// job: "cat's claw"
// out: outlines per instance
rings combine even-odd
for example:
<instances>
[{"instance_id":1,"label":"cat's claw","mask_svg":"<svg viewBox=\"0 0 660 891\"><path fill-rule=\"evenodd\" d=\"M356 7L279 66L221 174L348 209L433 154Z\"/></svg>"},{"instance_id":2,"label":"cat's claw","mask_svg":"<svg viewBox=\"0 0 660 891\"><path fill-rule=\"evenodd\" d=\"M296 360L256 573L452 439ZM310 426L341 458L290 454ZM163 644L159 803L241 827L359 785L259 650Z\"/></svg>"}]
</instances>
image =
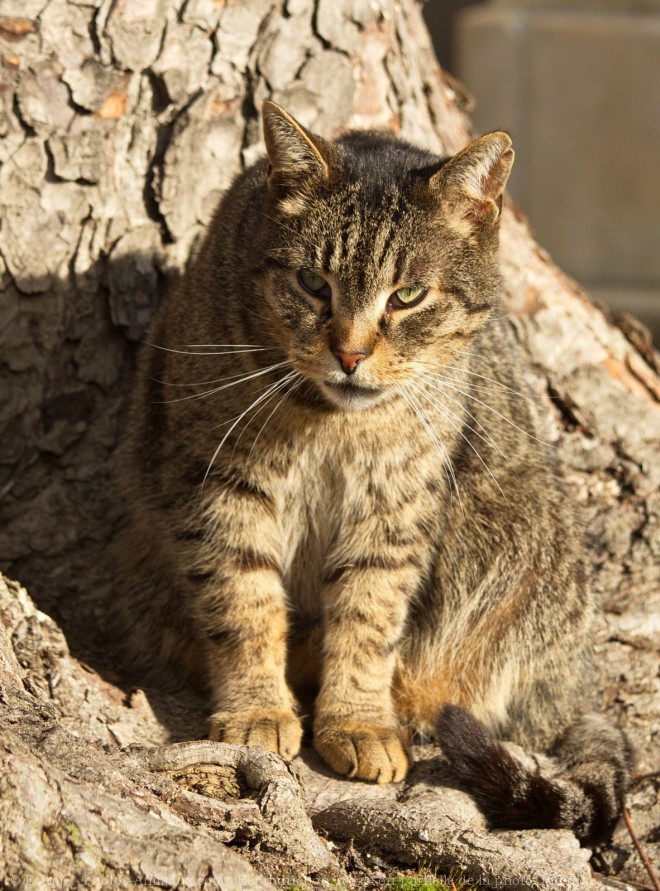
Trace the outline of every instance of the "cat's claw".
<instances>
[{"instance_id":1,"label":"cat's claw","mask_svg":"<svg viewBox=\"0 0 660 891\"><path fill-rule=\"evenodd\" d=\"M316 728L314 736L314 746L329 766L338 773L349 777L381 784L400 781L405 777L410 763L410 756L402 733L399 729L386 726L356 722L341 724L332 724Z\"/></svg>"},{"instance_id":2,"label":"cat's claw","mask_svg":"<svg viewBox=\"0 0 660 891\"><path fill-rule=\"evenodd\" d=\"M285 709L250 709L237 712L218 711L211 715L209 730L209 739L230 744L256 746L276 753L286 760L292 760L299 752L302 735L302 727L300 721L293 712Z\"/></svg>"}]
</instances>

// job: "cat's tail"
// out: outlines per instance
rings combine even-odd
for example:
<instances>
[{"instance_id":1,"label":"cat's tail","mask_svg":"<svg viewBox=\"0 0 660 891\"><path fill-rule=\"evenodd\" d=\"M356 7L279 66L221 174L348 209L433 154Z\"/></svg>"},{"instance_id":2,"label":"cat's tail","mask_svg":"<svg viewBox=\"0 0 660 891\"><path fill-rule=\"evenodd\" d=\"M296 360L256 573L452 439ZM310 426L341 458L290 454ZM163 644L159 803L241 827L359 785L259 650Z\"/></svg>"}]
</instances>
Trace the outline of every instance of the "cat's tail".
<instances>
[{"instance_id":1,"label":"cat's tail","mask_svg":"<svg viewBox=\"0 0 660 891\"><path fill-rule=\"evenodd\" d=\"M474 798L493 828L567 828L573 831L584 846L593 846L609 838L621 813L632 769L632 749L624 733L597 715L586 715L569 727L554 745L550 754L558 769L549 776L525 766L474 717L462 707L448 705L443 708L437 719L438 740L457 780Z\"/></svg>"}]
</instances>

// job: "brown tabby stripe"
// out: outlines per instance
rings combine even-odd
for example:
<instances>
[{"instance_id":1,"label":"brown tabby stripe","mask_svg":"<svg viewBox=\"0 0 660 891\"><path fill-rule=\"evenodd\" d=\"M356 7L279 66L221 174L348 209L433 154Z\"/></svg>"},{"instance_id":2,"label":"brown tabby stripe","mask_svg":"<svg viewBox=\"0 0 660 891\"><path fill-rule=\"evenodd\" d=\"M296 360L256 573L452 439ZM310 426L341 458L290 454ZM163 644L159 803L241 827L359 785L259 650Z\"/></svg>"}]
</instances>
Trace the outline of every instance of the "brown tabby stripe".
<instances>
[{"instance_id":1,"label":"brown tabby stripe","mask_svg":"<svg viewBox=\"0 0 660 891\"><path fill-rule=\"evenodd\" d=\"M512 394L527 388L525 367L508 323L499 321L498 204L513 158L510 138L498 132L474 141L454 158L442 159L382 132L346 134L332 144L309 139L284 111L266 102L263 121L269 155L244 171L229 188L182 280L158 309L147 340L175 350L186 344L261 344L268 353L214 350L198 357L150 349L140 368L128 445L126 500L133 520L122 544L123 579L117 604L132 654L157 676L161 658L209 682L215 714L210 736L241 744L248 738L291 759L299 749L301 729L286 671L286 640L304 621L320 622L314 641L314 673L321 677L313 718L316 747L331 767L372 781L402 780L409 765L402 725L429 735L443 703L457 700L513 740L538 752L564 730L568 740L558 756L570 794L562 803L560 783L540 774L531 778L469 720L439 724L460 773L493 821L516 826L531 820L571 826L587 842L605 835L619 810L630 770L623 734L587 720L573 724L573 691L587 660L591 597L582 569L582 534L574 506L562 489L558 456L543 445L535 404ZM284 359L302 375L297 391L237 423L210 469L207 464L232 422L281 370L205 399L176 400L167 386L249 372ZM363 396L342 394L332 339L356 323L372 351L354 372ZM493 380L483 389L423 396L424 374L445 368ZM342 284L330 301L308 301L294 282L301 265L332 274ZM383 313L383 294L420 283L430 292L416 306ZM452 456L461 500L443 469L436 442ZM172 626L154 640L154 629L166 612ZM402 396L404 385L417 400L425 421ZM304 678L310 673L292 658L288 669ZM364 395L368 387L380 390L380 402ZM502 454L475 433L492 436ZM474 416L462 430L457 418Z\"/></svg>"}]
</instances>

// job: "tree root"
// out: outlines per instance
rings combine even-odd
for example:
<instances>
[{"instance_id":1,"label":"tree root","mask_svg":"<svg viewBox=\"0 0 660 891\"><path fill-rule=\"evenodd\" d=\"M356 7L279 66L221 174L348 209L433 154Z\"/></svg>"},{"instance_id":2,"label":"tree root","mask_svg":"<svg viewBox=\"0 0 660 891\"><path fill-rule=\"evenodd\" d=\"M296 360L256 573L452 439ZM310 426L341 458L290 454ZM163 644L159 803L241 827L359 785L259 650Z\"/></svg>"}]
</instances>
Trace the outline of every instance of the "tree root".
<instances>
[{"instance_id":1,"label":"tree root","mask_svg":"<svg viewBox=\"0 0 660 891\"><path fill-rule=\"evenodd\" d=\"M194 784L201 774L206 778L206 796L213 790L215 777L216 798L224 800L221 809L229 812L248 803L242 799L237 803L227 802L227 789L235 800L237 791L254 799L260 822L261 847L265 850L283 854L300 864L316 871L338 868L336 860L315 832L306 811L302 779L295 767L285 762L275 754L247 746L236 746L204 740L178 743L147 749L128 747L127 753L148 771L166 774ZM188 798L182 798L176 809L189 806Z\"/></svg>"}]
</instances>

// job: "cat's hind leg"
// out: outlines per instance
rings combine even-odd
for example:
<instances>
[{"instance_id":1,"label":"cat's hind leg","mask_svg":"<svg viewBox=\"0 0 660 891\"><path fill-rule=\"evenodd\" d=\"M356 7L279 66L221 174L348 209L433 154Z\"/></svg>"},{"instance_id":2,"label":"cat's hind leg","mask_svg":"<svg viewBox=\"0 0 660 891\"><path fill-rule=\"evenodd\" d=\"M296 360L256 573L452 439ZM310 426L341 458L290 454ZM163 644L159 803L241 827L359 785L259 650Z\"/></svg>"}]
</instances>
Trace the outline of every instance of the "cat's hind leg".
<instances>
[{"instance_id":1,"label":"cat's hind leg","mask_svg":"<svg viewBox=\"0 0 660 891\"><path fill-rule=\"evenodd\" d=\"M421 736L433 736L438 713L447 703L464 707L494 733L527 746L545 749L574 716L574 687L586 662L591 614L588 598L567 578L563 595L543 583L537 572L520 570L515 564L498 559L491 570L471 591L431 592L426 602L422 601L410 621L410 627L398 659L393 688L394 700L402 724Z\"/></svg>"}]
</instances>

